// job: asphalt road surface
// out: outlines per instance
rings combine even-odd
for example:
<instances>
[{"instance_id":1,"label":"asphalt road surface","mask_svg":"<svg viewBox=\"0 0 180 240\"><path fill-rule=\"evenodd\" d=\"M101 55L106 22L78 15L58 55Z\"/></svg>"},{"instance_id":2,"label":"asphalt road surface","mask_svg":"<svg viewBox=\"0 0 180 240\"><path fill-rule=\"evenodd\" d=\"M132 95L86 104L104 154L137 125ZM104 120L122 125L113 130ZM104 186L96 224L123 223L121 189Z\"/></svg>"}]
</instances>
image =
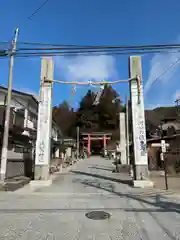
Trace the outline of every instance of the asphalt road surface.
<instances>
[{"instance_id":1,"label":"asphalt road surface","mask_svg":"<svg viewBox=\"0 0 180 240\"><path fill-rule=\"evenodd\" d=\"M170 197L167 198L165 192L161 191L148 189L144 190L140 189L135 189L128 185L129 181L129 177L124 174L111 173L113 168L111 161L98 157L93 157L81 161L75 164L70 172L59 175L55 182L49 187L39 189L34 192L23 190L16 193L0 193L0 239L13 240L36 240L45 239L52 240L56 239L79 240L93 239L102 240L110 239L137 240L143 239L148 240L152 239L165 240L170 240L180 239L180 201L174 199ZM96 220L87 218L86 214L93 211L103 211L109 214L109 218ZM99 214L94 217L103 217Z\"/></svg>"}]
</instances>

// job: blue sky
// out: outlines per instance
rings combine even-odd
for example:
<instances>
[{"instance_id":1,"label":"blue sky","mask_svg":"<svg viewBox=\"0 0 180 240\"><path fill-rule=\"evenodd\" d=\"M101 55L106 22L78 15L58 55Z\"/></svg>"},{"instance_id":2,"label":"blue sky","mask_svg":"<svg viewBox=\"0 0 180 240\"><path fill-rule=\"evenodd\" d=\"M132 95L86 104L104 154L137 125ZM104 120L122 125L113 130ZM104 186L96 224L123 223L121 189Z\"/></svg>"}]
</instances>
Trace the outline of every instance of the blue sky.
<instances>
[{"instance_id":1,"label":"blue sky","mask_svg":"<svg viewBox=\"0 0 180 240\"><path fill-rule=\"evenodd\" d=\"M42 4L44 0L36 0L28 1L20 0L16 1L12 0L1 0L0 3L1 12L0 17L0 41L5 41L10 40L16 26L20 29L19 41L51 43L66 44L93 45L125 45L154 44L163 44L176 42L180 42L180 32L179 28L180 16L179 12L180 6L180 0L174 0L168 1L162 0L153 0L149 1L145 0L128 0L124 1L114 0L90 0L85 1L81 0L49 0L42 10L35 15L32 20L28 20L28 16L38 7ZM151 108L155 106L174 104L175 96L179 96L180 90L179 68L178 64L164 76L157 81L155 81L180 55L176 54L142 56L143 72L143 78L145 89L145 104L146 108ZM55 78L64 80L75 79L82 81L92 77L95 79L106 78L111 79L126 79L128 76L128 56L105 56L95 57L92 56L84 58L80 57L65 59L67 58L55 58ZM13 78L13 87L20 90L29 91L33 93L38 93L39 89L40 75L40 58L26 58L24 59L15 59L14 73ZM71 86L55 85L53 101L56 105L64 100L72 102L76 105L80 99L87 91L86 87L77 88L75 96L71 97ZM8 59L0 59L0 84L6 85L8 74ZM128 87L124 84L113 86L122 97L123 101L128 91Z\"/></svg>"}]
</instances>

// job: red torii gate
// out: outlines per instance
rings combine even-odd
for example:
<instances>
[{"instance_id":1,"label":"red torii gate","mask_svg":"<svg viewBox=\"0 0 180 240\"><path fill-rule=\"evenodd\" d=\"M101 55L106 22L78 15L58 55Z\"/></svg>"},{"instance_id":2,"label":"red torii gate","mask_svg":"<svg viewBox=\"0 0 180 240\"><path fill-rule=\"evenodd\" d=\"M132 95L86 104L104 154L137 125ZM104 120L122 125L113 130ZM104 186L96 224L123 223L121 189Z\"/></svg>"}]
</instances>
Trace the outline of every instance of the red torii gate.
<instances>
[{"instance_id":1,"label":"red torii gate","mask_svg":"<svg viewBox=\"0 0 180 240\"><path fill-rule=\"evenodd\" d=\"M84 140L88 141L87 146L88 150L88 154L90 154L91 150L91 140L103 140L103 147L106 148L107 144L107 140L110 140L111 139L110 135L111 137L112 133L110 133L96 132L88 133L84 132L80 134L82 136L83 140Z\"/></svg>"}]
</instances>

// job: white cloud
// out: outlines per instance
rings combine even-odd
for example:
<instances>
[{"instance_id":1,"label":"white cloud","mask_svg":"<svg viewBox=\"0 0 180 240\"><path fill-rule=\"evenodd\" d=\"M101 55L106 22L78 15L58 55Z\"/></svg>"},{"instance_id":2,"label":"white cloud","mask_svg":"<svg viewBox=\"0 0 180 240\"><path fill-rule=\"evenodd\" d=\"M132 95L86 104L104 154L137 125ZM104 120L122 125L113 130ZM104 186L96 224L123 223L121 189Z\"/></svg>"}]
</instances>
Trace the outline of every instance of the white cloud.
<instances>
[{"instance_id":1,"label":"white cloud","mask_svg":"<svg viewBox=\"0 0 180 240\"><path fill-rule=\"evenodd\" d=\"M101 55L103 56L77 56L73 58L60 57L56 57L55 60L55 65L59 71L60 71L64 78L64 80L71 81L86 81L90 80L97 81L106 80L111 78L115 78L117 77L117 73L115 64L115 60L116 59L111 56Z\"/></svg>"},{"instance_id":2,"label":"white cloud","mask_svg":"<svg viewBox=\"0 0 180 240\"><path fill-rule=\"evenodd\" d=\"M154 83L158 81L162 83L168 83L169 81L173 81L177 72L179 68L180 62L176 63L180 57L180 52L178 52L174 53L175 50L174 49L172 54L172 52L170 52L166 54L157 54L153 57L151 61L150 68L147 81L144 88L144 94L146 95L151 88ZM180 38L177 39L180 40Z\"/></svg>"}]
</instances>

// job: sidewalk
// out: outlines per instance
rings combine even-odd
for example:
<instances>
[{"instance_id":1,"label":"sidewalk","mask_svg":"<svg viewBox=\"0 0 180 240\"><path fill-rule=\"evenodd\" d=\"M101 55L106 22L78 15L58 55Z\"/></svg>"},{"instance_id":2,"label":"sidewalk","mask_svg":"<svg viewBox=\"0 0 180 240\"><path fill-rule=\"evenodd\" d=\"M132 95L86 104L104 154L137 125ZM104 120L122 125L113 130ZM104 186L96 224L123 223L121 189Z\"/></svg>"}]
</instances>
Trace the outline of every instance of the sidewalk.
<instances>
[{"instance_id":1,"label":"sidewalk","mask_svg":"<svg viewBox=\"0 0 180 240\"><path fill-rule=\"evenodd\" d=\"M57 195L81 195L106 194L110 194L114 191L117 192L121 192L123 187L123 191L130 193L135 196L139 196L144 197L154 196L160 194L164 197L180 199L180 192L175 189L172 190L171 187L167 192L165 189L164 177L152 177L152 180L156 183L155 188L143 189L131 188L132 180L128 174L124 173L113 173L114 166L111 161L98 157L92 157L85 160L81 160L77 162L73 165L68 167L69 168L63 169L62 173L57 172L52 175L51 178L53 180L53 184L48 187L37 188L33 193L28 184L23 188L16 191L17 194L29 194L38 195L42 193L49 195L53 193ZM174 179L168 178L168 184L170 180L174 182ZM176 181L176 186L179 186L179 181ZM171 186L171 184L168 185Z\"/></svg>"},{"instance_id":2,"label":"sidewalk","mask_svg":"<svg viewBox=\"0 0 180 240\"><path fill-rule=\"evenodd\" d=\"M168 188L169 190L174 191L180 194L180 178L179 176L175 177L171 176L167 176ZM163 176L159 176L161 175L151 173L151 178L152 180L155 184L155 188L160 189L165 189L165 177Z\"/></svg>"}]
</instances>

